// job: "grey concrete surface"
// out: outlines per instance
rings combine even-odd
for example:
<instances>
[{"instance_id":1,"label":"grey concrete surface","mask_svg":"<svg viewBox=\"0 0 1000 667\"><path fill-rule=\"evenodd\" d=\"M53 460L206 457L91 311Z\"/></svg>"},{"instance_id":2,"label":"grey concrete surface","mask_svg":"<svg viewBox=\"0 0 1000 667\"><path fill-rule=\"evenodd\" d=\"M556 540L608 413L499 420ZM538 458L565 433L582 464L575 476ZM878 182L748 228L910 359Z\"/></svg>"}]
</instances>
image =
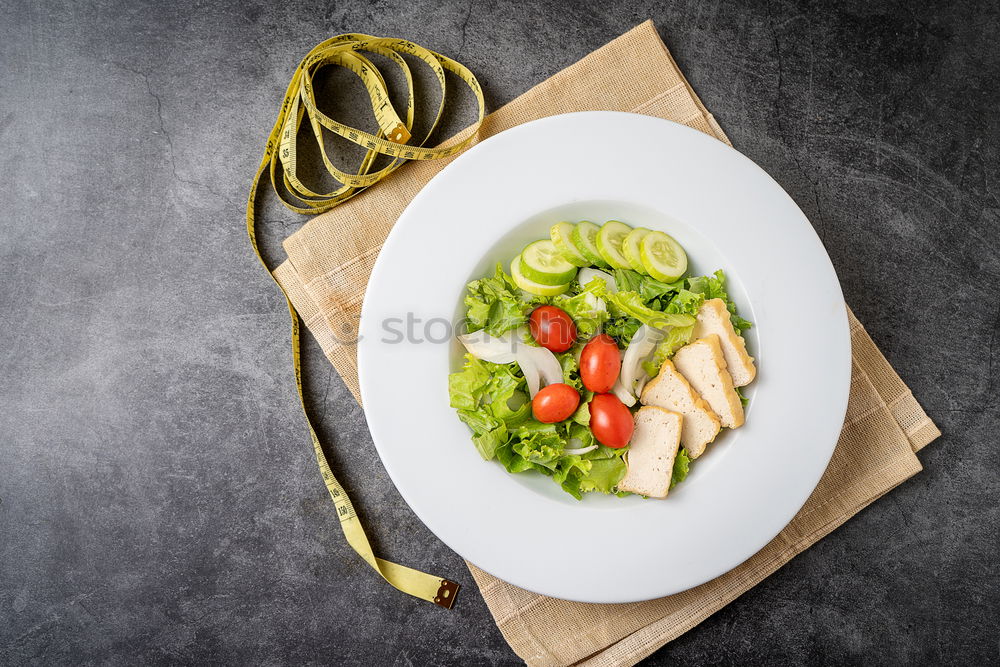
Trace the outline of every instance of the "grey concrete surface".
<instances>
[{"instance_id":1,"label":"grey concrete surface","mask_svg":"<svg viewBox=\"0 0 1000 667\"><path fill-rule=\"evenodd\" d=\"M317 472L291 381L286 307L247 247L242 218L247 183L292 66L315 42L346 30L404 37L459 58L481 77L493 109L646 18L653 18L688 78L740 149L774 175L810 217L834 260L850 305L945 434L920 456L926 469L748 593L649 659L648 664L982 664L1000 661L1000 469L997 338L1000 327L1000 211L998 175L1000 76L1000 8L990 2L665 2L530 4L498 2L25 2L0 3L0 380L0 664L153 664L198 663L422 665L516 664L459 558L427 531L402 501L377 460L359 407L311 343L307 355L309 403L382 554L456 577L466 587L451 613L407 598L379 582L345 544ZM272 243L302 222L281 210L266 221Z\"/></svg>"}]
</instances>

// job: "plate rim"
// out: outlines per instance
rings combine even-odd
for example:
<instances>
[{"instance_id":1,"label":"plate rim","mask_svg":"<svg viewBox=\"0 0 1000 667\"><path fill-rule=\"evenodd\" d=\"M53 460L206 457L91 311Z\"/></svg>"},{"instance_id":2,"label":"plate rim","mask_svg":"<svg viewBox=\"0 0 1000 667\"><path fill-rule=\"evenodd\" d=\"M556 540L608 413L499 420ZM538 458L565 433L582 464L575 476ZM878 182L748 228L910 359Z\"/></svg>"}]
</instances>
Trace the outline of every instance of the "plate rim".
<instances>
[{"instance_id":1,"label":"plate rim","mask_svg":"<svg viewBox=\"0 0 1000 667\"><path fill-rule=\"evenodd\" d=\"M847 410L851 376L850 369L851 349L849 324L841 286L831 259L815 229L788 193L763 168L735 149L693 128L661 118L626 112L604 111L583 111L550 116L518 125L483 140L457 157L424 185L402 212L386 238L373 267L363 301L359 332L365 331L371 308L371 286L381 280L387 265L387 252L401 228L412 223L407 222L448 176L462 168L465 163L480 153L482 148L506 140L544 125L581 117L606 120L610 117L636 117L673 126L674 130L715 143L771 183L774 193L785 198L798 211L805 228L820 248L819 259L825 259L827 278L831 278L839 302L844 305L830 324L836 327L841 346L845 350L846 382L842 379L842 390L838 394L839 402L830 408L831 414L838 416L841 424ZM379 458L403 499L415 514L442 542L465 558L453 545L436 531L411 499L410 493L400 483L381 446L370 411L374 395L368 385L367 346L360 340L357 347L359 384L363 408ZM809 490L794 507L783 512L779 528L747 553L733 560L730 565L715 575L720 576L740 565L762 549L786 527L806 503L827 469L839 439L839 430L829 445L823 449L822 464L814 480L809 480ZM550 591L544 591L507 573L497 575L490 567L478 567L510 583L545 595L583 602L624 603L653 599L686 590L712 579L713 577L667 592L654 591L651 595L596 599L590 596L555 595ZM521 224L522 219L511 219L511 227Z\"/></svg>"}]
</instances>

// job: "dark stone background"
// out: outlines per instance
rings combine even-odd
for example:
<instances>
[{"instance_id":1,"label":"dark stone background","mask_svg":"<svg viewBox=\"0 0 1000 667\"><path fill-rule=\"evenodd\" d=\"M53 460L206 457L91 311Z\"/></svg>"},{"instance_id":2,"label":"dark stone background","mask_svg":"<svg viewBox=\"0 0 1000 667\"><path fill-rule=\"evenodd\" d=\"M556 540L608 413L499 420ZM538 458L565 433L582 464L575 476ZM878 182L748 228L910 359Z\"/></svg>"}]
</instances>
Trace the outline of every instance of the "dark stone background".
<instances>
[{"instance_id":1,"label":"dark stone background","mask_svg":"<svg viewBox=\"0 0 1000 667\"><path fill-rule=\"evenodd\" d=\"M243 224L244 193L292 66L316 42L346 30L404 37L459 58L480 76L493 109L650 16L694 86L738 147L776 177L810 217L834 260L850 305L945 434L921 455L926 469L693 631L653 655L648 664L772 663L978 664L1000 660L998 353L1000 258L997 107L1000 102L1000 7L990 2L599 2L527 5L513 2L25 2L0 4L0 286L0 663L146 663L515 664L460 559L432 536L405 506L378 462L358 406L312 344L308 353L309 401L382 554L458 578L466 587L452 613L394 593L347 548L316 469L291 381L286 306L248 250ZM302 221L282 211L267 220L273 239L287 235Z\"/></svg>"}]
</instances>

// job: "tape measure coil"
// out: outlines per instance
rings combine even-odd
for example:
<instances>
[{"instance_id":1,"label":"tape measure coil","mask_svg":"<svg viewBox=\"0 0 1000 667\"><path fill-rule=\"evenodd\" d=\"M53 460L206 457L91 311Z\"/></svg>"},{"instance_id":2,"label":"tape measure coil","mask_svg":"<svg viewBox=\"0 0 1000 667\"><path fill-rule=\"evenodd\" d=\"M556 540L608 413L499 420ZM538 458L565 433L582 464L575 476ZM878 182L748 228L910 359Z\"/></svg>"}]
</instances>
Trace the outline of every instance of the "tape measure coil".
<instances>
[{"instance_id":1,"label":"tape measure coil","mask_svg":"<svg viewBox=\"0 0 1000 667\"><path fill-rule=\"evenodd\" d=\"M472 72L456 61L405 40L347 33L327 40L314 47L297 66L285 93L280 111L266 142L264 153L249 191L246 212L247 232L256 257L274 279L260 251L256 235L255 205L260 178L267 172L274 193L286 208L302 214L319 214L329 210L390 175L409 160L443 159L464 150L474 139L485 115L485 100L480 86ZM302 375L300 318L287 294L285 295L291 319L291 340L295 381L320 471L334 505L347 541L356 552L391 585L408 594L450 609L459 589L458 583L376 557L349 497L333 473L305 407ZM320 112L314 96L313 79L319 68L339 65L359 76L368 94L379 131L376 135L341 123ZM478 115L471 134L447 147L425 147L442 119L447 91L445 72L452 72L474 92L478 105ZM416 57L432 69L441 87L441 100L434 120L418 145L410 144L416 108L412 73L403 55ZM307 118L327 172L341 185L328 192L319 194L303 184L297 173L297 142L303 119ZM346 172L335 166L326 153L323 134L326 129L366 149L366 153L355 172ZM387 84L380 70L362 52L374 53L386 57L401 70L408 86L406 110L402 119L390 101ZM371 171L379 154L393 158L387 166Z\"/></svg>"}]
</instances>

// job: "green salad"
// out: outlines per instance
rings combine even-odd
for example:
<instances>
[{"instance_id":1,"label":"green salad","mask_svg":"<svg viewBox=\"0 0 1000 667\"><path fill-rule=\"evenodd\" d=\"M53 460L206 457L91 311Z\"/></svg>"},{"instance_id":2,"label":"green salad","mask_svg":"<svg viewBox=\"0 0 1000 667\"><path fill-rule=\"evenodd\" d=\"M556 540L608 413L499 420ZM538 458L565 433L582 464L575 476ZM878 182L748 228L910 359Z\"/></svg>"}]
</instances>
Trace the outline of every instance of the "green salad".
<instances>
[{"instance_id":1,"label":"green salad","mask_svg":"<svg viewBox=\"0 0 1000 667\"><path fill-rule=\"evenodd\" d=\"M693 457L682 436L681 417L672 426L659 411L640 421L636 415L645 410L673 411L678 414L697 409L710 414L708 404L698 400L694 382L688 384L692 399L681 405L649 406L650 392L642 393L654 378L674 381L660 372L666 361L704 334L715 350L730 352L716 340L731 345L751 324L739 316L727 292L723 270L704 276L689 276L686 251L670 235L613 221L602 224L560 222L550 229L550 238L532 242L506 266L498 263L493 274L468 283L464 299L466 316L460 340L467 350L463 367L449 376L450 404L471 431L473 443L484 460L496 460L511 473L536 472L550 477L577 500L588 492L661 496L687 476ZM726 323L711 320L702 306L723 303ZM715 421L724 422L729 409L724 405ZM668 470L655 468L671 458ZM627 475L640 481L623 483ZM649 469L629 471L641 464ZM630 462L630 444L636 451Z\"/></svg>"}]
</instances>

